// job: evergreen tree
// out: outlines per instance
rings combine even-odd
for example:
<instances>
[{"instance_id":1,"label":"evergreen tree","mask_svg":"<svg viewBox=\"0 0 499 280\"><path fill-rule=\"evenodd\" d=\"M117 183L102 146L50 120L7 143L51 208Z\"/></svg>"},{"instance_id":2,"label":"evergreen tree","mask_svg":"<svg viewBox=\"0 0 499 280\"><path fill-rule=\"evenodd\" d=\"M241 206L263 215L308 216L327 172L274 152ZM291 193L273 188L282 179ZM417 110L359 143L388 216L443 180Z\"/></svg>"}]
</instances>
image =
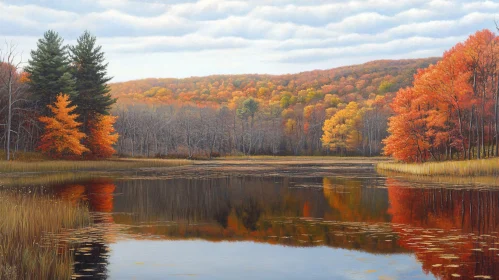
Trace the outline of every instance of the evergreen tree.
<instances>
[{"instance_id":1,"label":"evergreen tree","mask_svg":"<svg viewBox=\"0 0 499 280\"><path fill-rule=\"evenodd\" d=\"M89 128L89 123L99 115L108 115L111 106L117 101L109 95L110 90L107 84L111 78L107 76L106 68L108 64L104 62L104 54L101 50L101 46L96 46L96 37L91 35L87 30L77 39L77 46L70 46L70 54L73 65L73 75L76 81L76 87L77 95L74 100L75 103L78 107L77 112L80 116L80 120L83 124L83 131L87 132Z\"/></svg>"},{"instance_id":2,"label":"evergreen tree","mask_svg":"<svg viewBox=\"0 0 499 280\"><path fill-rule=\"evenodd\" d=\"M45 32L43 38L39 39L37 45L37 49L31 51L31 57L25 70L29 75L29 84L37 103L42 109L44 114L49 113L47 105L54 103L58 95L63 92L73 98L76 93L74 89L75 84L69 68L70 64L67 52L67 47L63 45L63 39L55 32L50 30Z\"/></svg>"}]
</instances>

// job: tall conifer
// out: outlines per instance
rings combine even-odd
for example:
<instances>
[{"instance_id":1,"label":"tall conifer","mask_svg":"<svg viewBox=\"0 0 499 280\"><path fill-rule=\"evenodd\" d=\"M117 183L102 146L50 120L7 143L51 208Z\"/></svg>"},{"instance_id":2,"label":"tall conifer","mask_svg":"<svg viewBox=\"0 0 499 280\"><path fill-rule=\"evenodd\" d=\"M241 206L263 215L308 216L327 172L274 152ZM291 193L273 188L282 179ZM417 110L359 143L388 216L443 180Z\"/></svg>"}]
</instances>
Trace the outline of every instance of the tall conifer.
<instances>
[{"instance_id":1,"label":"tall conifer","mask_svg":"<svg viewBox=\"0 0 499 280\"><path fill-rule=\"evenodd\" d=\"M96 37L91 35L87 30L77 40L77 44L70 47L70 54L72 62L72 73L75 78L77 95L73 101L77 106L77 112L80 116L80 120L83 124L83 131L88 132L90 122L94 120L99 115L108 115L111 106L117 101L109 95L110 90L106 83L112 79L107 76L107 63L105 63L104 54L101 49L101 46L96 46Z\"/></svg>"},{"instance_id":2,"label":"tall conifer","mask_svg":"<svg viewBox=\"0 0 499 280\"><path fill-rule=\"evenodd\" d=\"M47 105L53 104L59 94L63 92L73 98L76 93L74 89L75 84L69 68L70 63L68 58L67 47L63 45L63 40L57 32L50 30L45 32L43 38L39 39L37 45L37 49L31 51L31 57L25 70L29 75L29 85L38 104L44 114L48 114L49 112Z\"/></svg>"}]
</instances>

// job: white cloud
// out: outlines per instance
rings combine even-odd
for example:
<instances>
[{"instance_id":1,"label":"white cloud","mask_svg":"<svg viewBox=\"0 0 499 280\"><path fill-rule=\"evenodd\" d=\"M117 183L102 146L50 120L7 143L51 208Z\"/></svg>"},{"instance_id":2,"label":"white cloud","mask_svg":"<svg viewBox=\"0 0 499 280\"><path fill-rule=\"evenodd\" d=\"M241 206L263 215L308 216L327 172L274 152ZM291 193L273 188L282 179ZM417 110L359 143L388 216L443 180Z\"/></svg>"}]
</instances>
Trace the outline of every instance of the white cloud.
<instances>
[{"instance_id":1,"label":"white cloud","mask_svg":"<svg viewBox=\"0 0 499 280\"><path fill-rule=\"evenodd\" d=\"M203 36L195 34L188 35L179 37L175 36L161 36L139 37L121 37L105 39L99 41L111 52L137 53L152 52L192 52L218 49L220 50L250 47L253 44L251 40L235 37L225 37L215 38Z\"/></svg>"},{"instance_id":2,"label":"white cloud","mask_svg":"<svg viewBox=\"0 0 499 280\"><path fill-rule=\"evenodd\" d=\"M121 79L133 77L136 69L144 69L140 76L182 76L220 73L271 72L285 72L337 66L351 61L400 57L419 57L439 54L477 30L494 27L494 20L499 18L499 2L487 0L482 1L452 0L340 0L336 1L324 0L171 0L167 1L149 0L74 0L69 4L56 1L13 0L0 0L0 37L17 38L25 54L36 45L36 40L48 29L55 29L65 38L67 43L72 43L85 29L98 36L98 40L108 54L111 75ZM176 66L171 68L137 65L142 62ZM204 55L209 55L219 59L220 63L213 63ZM196 61L211 64L208 66L196 65ZM155 60L139 58L155 56ZM129 62L131 67L122 67ZM184 61L192 62L188 66Z\"/></svg>"},{"instance_id":3,"label":"white cloud","mask_svg":"<svg viewBox=\"0 0 499 280\"><path fill-rule=\"evenodd\" d=\"M226 16L229 14L242 14L250 10L250 5L248 2L240 1L212 0L202 0L192 3L185 3L176 5L172 5L169 10L172 14L184 17L204 20L209 19L215 19Z\"/></svg>"}]
</instances>

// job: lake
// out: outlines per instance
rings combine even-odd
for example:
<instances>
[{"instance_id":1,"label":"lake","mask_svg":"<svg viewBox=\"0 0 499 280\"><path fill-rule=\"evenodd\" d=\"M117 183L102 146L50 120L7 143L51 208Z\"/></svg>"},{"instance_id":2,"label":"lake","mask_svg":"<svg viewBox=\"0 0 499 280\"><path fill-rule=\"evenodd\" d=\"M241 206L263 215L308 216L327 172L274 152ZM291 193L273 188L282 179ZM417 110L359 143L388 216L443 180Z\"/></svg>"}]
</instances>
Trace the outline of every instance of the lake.
<instances>
[{"instance_id":1,"label":"lake","mask_svg":"<svg viewBox=\"0 0 499 280\"><path fill-rule=\"evenodd\" d=\"M75 278L96 279L364 279L465 279L470 278L499 279L499 190L485 185L448 184L411 181L405 178L378 175L371 164L353 164L336 165L230 166L213 165L176 168L172 170L151 170L121 174L112 178L106 176L63 184L22 187L21 191L46 195L87 205L94 215L95 225L91 228L72 232L66 237L79 243L75 253Z\"/></svg>"}]
</instances>

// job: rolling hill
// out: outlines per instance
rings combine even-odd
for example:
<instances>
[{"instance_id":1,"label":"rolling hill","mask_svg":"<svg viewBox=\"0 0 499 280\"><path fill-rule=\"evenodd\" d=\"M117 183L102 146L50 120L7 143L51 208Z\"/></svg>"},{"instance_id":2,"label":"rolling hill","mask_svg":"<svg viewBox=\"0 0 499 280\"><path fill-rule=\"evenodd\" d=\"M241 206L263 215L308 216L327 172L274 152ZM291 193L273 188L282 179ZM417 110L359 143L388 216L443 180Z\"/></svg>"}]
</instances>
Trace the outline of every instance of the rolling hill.
<instances>
[{"instance_id":1,"label":"rolling hill","mask_svg":"<svg viewBox=\"0 0 499 280\"><path fill-rule=\"evenodd\" d=\"M254 74L230 75L215 75L203 77L193 77L180 79L170 78L152 78L111 84L111 94L118 99L121 104L141 103L152 104L194 104L204 106L227 105L238 101L237 99L252 97L257 99L262 103L280 102L285 108L299 103L306 104L320 102L326 95L331 94L334 99L339 98L336 103L367 100L371 94L384 94L388 92L396 92L399 88L409 86L413 80L413 76L419 68L425 68L429 65L437 62L440 58L426 58L424 59L388 60L374 61L359 65L348 66L324 70L311 71L294 74L276 75Z\"/></svg>"}]
</instances>

